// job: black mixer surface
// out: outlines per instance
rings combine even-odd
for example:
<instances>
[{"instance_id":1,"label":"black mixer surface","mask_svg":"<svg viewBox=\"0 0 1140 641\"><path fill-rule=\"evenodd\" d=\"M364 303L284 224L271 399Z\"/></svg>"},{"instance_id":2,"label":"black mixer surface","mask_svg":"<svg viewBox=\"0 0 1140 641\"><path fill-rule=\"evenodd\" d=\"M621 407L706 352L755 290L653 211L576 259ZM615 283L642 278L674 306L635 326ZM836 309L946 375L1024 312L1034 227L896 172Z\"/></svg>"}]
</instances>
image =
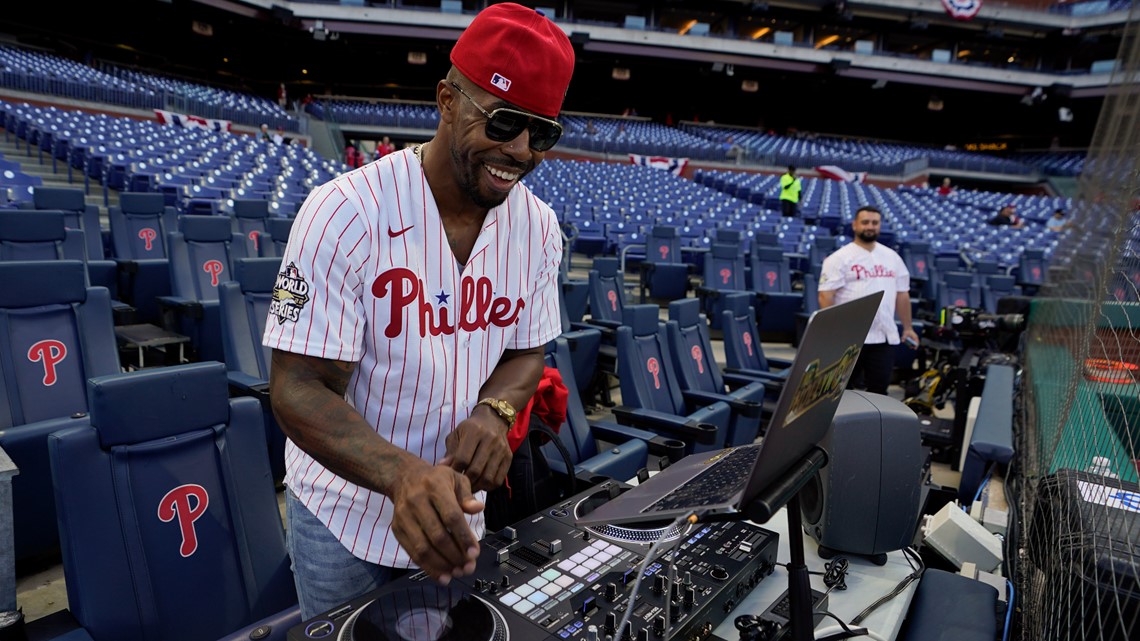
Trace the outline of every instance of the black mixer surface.
<instances>
[{"instance_id":1,"label":"black mixer surface","mask_svg":"<svg viewBox=\"0 0 1140 641\"><path fill-rule=\"evenodd\" d=\"M580 528L575 525L575 517L629 488L610 480L502 530L485 535L475 573L442 587L417 572L289 630L289 641L324 639L339 641L519 641L559 640L604 641L610 635L614 641L701 641L759 581L771 573L775 563L777 535L745 521L676 526L666 523ZM643 563L653 541L664 538L659 557ZM630 606L632 611L625 629L616 629ZM631 603L630 597L640 574L640 587Z\"/></svg>"}]
</instances>

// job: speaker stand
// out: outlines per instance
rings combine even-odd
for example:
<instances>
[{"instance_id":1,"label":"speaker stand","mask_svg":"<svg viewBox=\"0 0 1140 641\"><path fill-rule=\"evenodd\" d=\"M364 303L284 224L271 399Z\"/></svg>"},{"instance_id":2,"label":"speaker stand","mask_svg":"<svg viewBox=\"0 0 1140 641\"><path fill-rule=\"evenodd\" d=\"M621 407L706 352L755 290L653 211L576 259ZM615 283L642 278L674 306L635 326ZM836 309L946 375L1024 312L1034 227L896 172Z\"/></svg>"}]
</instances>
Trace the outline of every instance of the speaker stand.
<instances>
[{"instance_id":1,"label":"speaker stand","mask_svg":"<svg viewBox=\"0 0 1140 641\"><path fill-rule=\"evenodd\" d=\"M878 566L882 566L886 564L888 557L887 553L871 554L858 554L836 550L819 544L818 549L818 554L820 558L829 560L841 554L848 556L857 556L864 558Z\"/></svg>"},{"instance_id":2,"label":"speaker stand","mask_svg":"<svg viewBox=\"0 0 1140 641\"><path fill-rule=\"evenodd\" d=\"M813 605L809 573L805 563L801 512L798 493L817 472L827 464L827 454L816 445L786 472L759 493L737 517L759 523L766 523L781 507L785 507L788 522L790 561L788 565L789 624L792 641L812 641L814 637Z\"/></svg>"}]
</instances>

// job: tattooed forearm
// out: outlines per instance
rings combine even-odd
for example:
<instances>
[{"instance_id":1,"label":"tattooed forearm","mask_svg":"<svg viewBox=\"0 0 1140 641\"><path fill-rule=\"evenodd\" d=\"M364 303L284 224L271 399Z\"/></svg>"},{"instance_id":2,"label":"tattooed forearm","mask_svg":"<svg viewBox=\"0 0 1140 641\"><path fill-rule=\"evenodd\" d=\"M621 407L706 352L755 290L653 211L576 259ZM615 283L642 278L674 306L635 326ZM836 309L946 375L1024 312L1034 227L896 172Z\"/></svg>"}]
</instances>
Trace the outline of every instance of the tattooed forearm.
<instances>
[{"instance_id":1,"label":"tattooed forearm","mask_svg":"<svg viewBox=\"0 0 1140 641\"><path fill-rule=\"evenodd\" d=\"M275 416L282 430L295 444L333 472L351 482L386 494L407 466L426 465L423 461L383 439L345 399L345 392L356 364L274 351L271 370L270 396Z\"/></svg>"}]
</instances>

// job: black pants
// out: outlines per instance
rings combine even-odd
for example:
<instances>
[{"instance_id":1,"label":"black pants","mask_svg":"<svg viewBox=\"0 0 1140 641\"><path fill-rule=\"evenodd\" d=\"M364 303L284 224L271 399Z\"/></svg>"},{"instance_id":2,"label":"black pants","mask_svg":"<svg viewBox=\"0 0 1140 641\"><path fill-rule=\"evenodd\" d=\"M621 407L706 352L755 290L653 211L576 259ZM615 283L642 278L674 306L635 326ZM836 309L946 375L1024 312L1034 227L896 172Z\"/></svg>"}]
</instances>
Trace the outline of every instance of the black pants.
<instances>
[{"instance_id":1,"label":"black pants","mask_svg":"<svg viewBox=\"0 0 1140 641\"><path fill-rule=\"evenodd\" d=\"M797 203L789 200L780 200L781 205L782 215L785 217L792 217L796 216L797 210Z\"/></svg>"},{"instance_id":2,"label":"black pants","mask_svg":"<svg viewBox=\"0 0 1140 641\"><path fill-rule=\"evenodd\" d=\"M886 343L864 344L848 385L848 389L859 389L874 393L886 395L891 379L895 355L895 350L893 345Z\"/></svg>"}]
</instances>

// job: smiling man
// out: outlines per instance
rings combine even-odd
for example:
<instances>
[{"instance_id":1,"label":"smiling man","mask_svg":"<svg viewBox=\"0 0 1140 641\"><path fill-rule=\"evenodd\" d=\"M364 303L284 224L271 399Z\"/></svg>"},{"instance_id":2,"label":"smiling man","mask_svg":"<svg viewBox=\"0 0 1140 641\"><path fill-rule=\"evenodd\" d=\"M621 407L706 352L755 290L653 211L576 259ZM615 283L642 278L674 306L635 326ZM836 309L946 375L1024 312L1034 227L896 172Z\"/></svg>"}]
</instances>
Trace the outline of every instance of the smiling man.
<instances>
[{"instance_id":1,"label":"smiling man","mask_svg":"<svg viewBox=\"0 0 1140 641\"><path fill-rule=\"evenodd\" d=\"M270 387L274 412L287 437L286 509L288 545L304 617L314 617L418 566L441 583L473 571L484 527L483 492L502 485L512 457L506 436L517 410L527 405L543 372L543 346L560 332L557 282L563 246L555 213L518 181L540 163L562 133L557 119L574 67L574 52L566 35L543 14L510 2L482 10L453 46L450 73L436 85L440 124L430 142L385 156L313 190L299 212L283 259L277 287L286 292L305 291L306 297L280 296L282 307L269 320L263 342L273 350Z\"/></svg>"}]
</instances>

